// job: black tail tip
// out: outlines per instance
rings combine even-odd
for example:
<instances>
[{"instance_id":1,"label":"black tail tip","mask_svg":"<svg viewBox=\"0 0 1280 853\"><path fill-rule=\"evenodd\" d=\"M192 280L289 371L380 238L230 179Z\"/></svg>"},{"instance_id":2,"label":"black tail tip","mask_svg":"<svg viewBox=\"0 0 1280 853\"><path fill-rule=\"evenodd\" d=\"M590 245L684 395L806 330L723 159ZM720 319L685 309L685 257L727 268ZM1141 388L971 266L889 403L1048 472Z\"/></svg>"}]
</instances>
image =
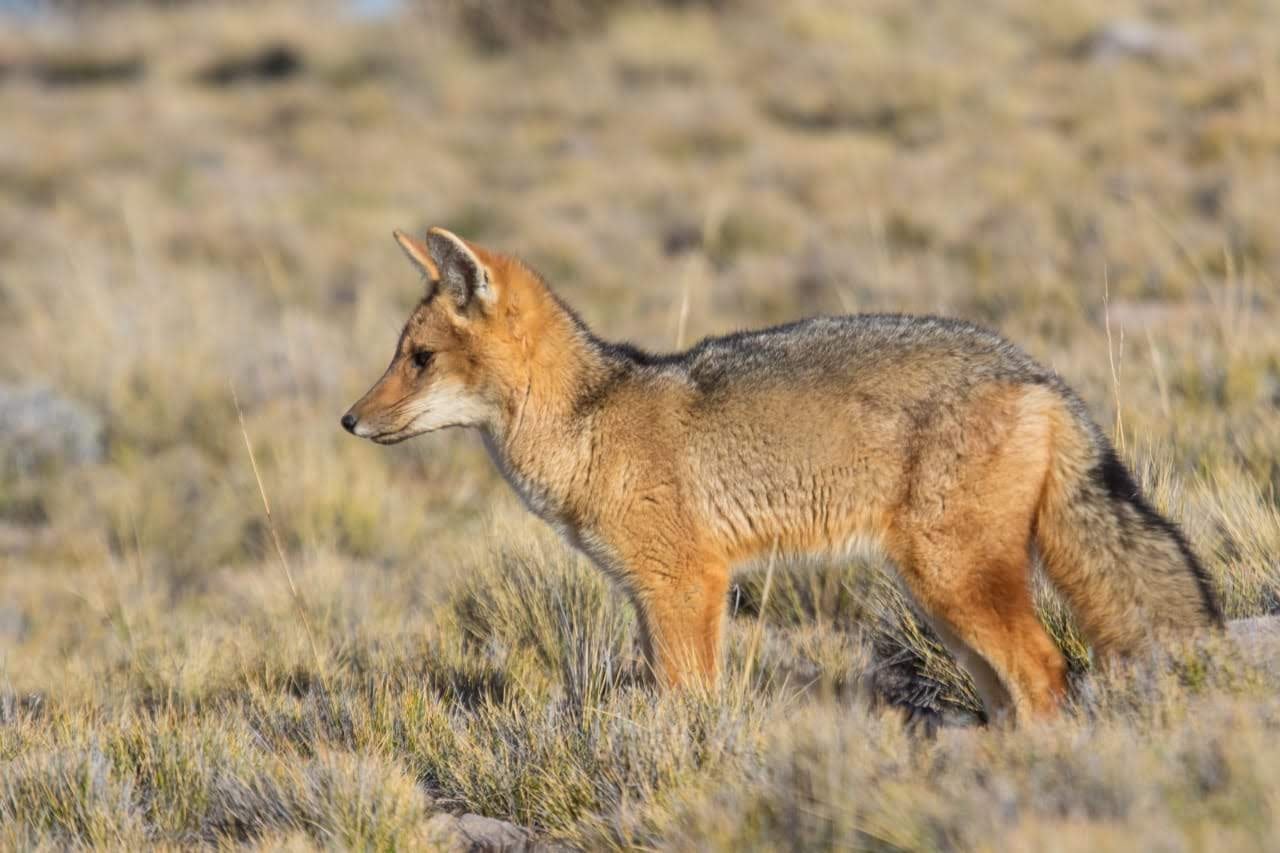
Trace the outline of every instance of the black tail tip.
<instances>
[{"instance_id":1,"label":"black tail tip","mask_svg":"<svg viewBox=\"0 0 1280 853\"><path fill-rule=\"evenodd\" d=\"M1129 505L1137 514L1142 524L1148 529L1170 538L1175 544L1194 578L1201 595L1204 614L1213 627L1225 628L1225 618L1209 572L1191 548L1184 534L1178 525L1162 516L1149 504L1129 470L1112 447L1107 446L1093 472L1094 479L1102 485L1113 501Z\"/></svg>"}]
</instances>

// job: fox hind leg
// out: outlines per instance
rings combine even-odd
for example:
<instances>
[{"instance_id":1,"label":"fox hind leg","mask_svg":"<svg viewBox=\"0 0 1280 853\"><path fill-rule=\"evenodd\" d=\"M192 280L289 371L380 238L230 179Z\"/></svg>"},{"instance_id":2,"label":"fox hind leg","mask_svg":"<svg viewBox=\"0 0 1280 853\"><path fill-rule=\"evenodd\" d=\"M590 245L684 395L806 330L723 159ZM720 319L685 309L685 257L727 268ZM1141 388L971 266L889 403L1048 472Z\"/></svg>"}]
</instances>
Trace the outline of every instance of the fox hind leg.
<instances>
[{"instance_id":1,"label":"fox hind leg","mask_svg":"<svg viewBox=\"0 0 1280 853\"><path fill-rule=\"evenodd\" d=\"M903 571L909 586L932 621L944 627L940 636L974 678L990 720L1004 717L1010 705L1019 719L1056 717L1065 694L1065 661L1035 612L1030 585L1029 560L993 559L991 554L980 555L951 552L943 569L937 562L913 565ZM935 582L943 571L956 582L940 585Z\"/></svg>"},{"instance_id":2,"label":"fox hind leg","mask_svg":"<svg viewBox=\"0 0 1280 853\"><path fill-rule=\"evenodd\" d=\"M1055 716L1065 693L1065 662L1035 612L1030 581L1032 531L1050 462L1051 424L1045 413L1047 396L1034 388L995 386L972 397L965 408L937 410L912 439L916 452L907 471L908 485L890 531L889 549L909 588L931 619L945 627L944 638L974 677L991 717L1000 715L1004 697L992 681L1000 682L1018 719Z\"/></svg>"}]
</instances>

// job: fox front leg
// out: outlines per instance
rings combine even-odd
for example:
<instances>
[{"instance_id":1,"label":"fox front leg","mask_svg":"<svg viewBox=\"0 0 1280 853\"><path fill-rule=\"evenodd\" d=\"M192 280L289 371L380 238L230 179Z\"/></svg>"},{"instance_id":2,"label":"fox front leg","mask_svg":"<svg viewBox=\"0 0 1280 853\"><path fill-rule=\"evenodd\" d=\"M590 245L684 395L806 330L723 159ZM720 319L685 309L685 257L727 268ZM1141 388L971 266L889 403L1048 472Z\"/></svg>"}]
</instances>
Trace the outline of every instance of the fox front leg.
<instances>
[{"instance_id":1,"label":"fox front leg","mask_svg":"<svg viewBox=\"0 0 1280 853\"><path fill-rule=\"evenodd\" d=\"M724 616L729 580L728 565L704 560L676 563L683 571L644 572L635 599L640 630L640 641L646 664L656 680L665 687L677 687L698 681L707 686L715 685L719 672Z\"/></svg>"}]
</instances>

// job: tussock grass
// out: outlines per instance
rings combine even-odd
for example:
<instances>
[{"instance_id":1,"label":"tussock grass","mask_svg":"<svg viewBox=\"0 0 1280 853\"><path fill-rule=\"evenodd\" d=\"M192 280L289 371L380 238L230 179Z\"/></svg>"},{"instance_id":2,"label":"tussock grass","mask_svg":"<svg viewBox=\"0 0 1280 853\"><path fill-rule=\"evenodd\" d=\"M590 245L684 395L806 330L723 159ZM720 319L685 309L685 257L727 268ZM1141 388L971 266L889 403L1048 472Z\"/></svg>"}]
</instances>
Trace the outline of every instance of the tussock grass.
<instances>
[{"instance_id":1,"label":"tussock grass","mask_svg":"<svg viewBox=\"0 0 1280 853\"><path fill-rule=\"evenodd\" d=\"M100 462L0 467L0 847L421 848L438 811L481 812L580 848L1265 849L1280 829L1278 639L1202 638L1099 673L1060 602L1043 587L1039 610L1073 667L1072 709L1059 723L1013 731L933 724L975 721L976 696L878 559L773 565L744 568L731 593L724 682L710 690L659 696L641 678L631 608L603 576L524 515L472 436L441 434L388 450L350 439L336 419L382 368L418 285L387 237L390 229L442 224L528 257L601 332L652 347L815 313L861 310L952 313L997 326L1067 378L1116 436L1157 508L1183 522L1232 618L1280 614L1280 245L1274 227L1278 29L1266 8L1131 5L938 7L916 2L690 3L468 2L380 21L321 14L288 2L100 10L69 29L35 23L0 30L0 106L8 145L0 156L0 383L46 386L92 410L105 424ZM1152 18L1189 50L1093 56L1110 23ZM289 73L210 86L201 73L279 45L299 60ZM250 468L229 384L235 386L259 470ZM263 516L259 487L268 495L288 579ZM75 70L51 82L30 69Z\"/></svg>"}]
</instances>

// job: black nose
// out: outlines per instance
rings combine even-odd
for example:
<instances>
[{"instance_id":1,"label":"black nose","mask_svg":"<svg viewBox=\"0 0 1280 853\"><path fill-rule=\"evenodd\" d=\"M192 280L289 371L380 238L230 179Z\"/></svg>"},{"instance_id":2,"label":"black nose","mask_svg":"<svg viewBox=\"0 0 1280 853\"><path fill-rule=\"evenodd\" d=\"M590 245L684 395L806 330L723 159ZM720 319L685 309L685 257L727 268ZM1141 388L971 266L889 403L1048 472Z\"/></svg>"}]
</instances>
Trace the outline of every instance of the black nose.
<instances>
[{"instance_id":1,"label":"black nose","mask_svg":"<svg viewBox=\"0 0 1280 853\"><path fill-rule=\"evenodd\" d=\"M341 419L341 426L349 432L354 434L354 430L357 423L357 417L348 411Z\"/></svg>"}]
</instances>

